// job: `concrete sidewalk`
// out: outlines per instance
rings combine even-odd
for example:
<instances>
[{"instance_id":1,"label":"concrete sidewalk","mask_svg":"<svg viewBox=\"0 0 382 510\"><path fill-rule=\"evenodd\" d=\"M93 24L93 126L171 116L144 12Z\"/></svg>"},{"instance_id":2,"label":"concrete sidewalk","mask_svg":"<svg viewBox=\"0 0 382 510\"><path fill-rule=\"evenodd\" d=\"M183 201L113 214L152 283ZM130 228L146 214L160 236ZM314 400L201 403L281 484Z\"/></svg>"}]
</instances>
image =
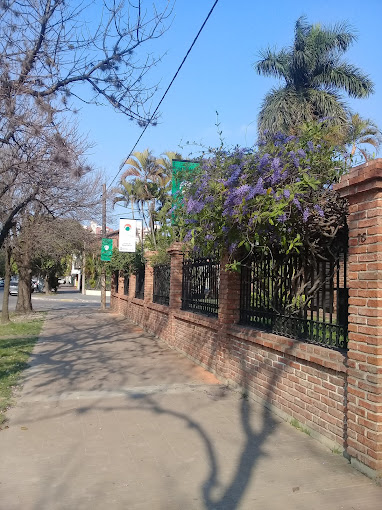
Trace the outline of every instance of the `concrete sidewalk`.
<instances>
[{"instance_id":1,"label":"concrete sidewalk","mask_svg":"<svg viewBox=\"0 0 382 510\"><path fill-rule=\"evenodd\" d=\"M257 404L224 387L210 374L120 317L95 310L49 312L39 343L32 356L31 368L26 371L24 387L17 400L17 406L9 412L9 428L0 432L0 510L103 510L107 509L190 510L290 510L374 510L382 508L382 489L351 467L344 458L329 451L313 439L272 415Z\"/></svg>"}]
</instances>

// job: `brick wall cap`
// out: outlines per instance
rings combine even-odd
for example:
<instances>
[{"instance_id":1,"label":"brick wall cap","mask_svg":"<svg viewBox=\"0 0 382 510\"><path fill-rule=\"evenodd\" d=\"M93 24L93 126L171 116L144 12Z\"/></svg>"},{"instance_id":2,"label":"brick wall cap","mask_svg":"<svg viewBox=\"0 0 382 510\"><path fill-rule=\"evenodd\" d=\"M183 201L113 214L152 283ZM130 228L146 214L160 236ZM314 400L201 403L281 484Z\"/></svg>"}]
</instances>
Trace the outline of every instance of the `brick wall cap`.
<instances>
[{"instance_id":1,"label":"brick wall cap","mask_svg":"<svg viewBox=\"0 0 382 510\"><path fill-rule=\"evenodd\" d=\"M156 255L157 255L158 252L156 251L145 250L144 253L144 257L150 262L152 258Z\"/></svg>"},{"instance_id":2,"label":"brick wall cap","mask_svg":"<svg viewBox=\"0 0 382 510\"><path fill-rule=\"evenodd\" d=\"M176 254L183 254L183 243L179 242L175 242L167 249L167 253L171 254L169 255Z\"/></svg>"},{"instance_id":3,"label":"brick wall cap","mask_svg":"<svg viewBox=\"0 0 382 510\"><path fill-rule=\"evenodd\" d=\"M352 195L372 189L382 189L382 157L368 162L367 162L350 169L349 173L341 177L340 182L334 185L334 190L340 192L341 196L347 196Z\"/></svg>"}]
</instances>

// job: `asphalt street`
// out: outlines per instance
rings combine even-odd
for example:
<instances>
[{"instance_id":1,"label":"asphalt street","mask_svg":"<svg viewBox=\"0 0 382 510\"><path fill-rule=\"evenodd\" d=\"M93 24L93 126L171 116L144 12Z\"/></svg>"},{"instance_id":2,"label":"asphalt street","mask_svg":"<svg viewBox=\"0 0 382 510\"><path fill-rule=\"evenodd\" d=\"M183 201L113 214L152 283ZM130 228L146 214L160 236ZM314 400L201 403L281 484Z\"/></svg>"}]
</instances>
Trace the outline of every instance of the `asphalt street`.
<instances>
[{"instance_id":1,"label":"asphalt street","mask_svg":"<svg viewBox=\"0 0 382 510\"><path fill-rule=\"evenodd\" d=\"M47 295L44 293L32 293L32 308L37 311L79 308L88 307L93 307L100 303L100 296L93 296L83 295L76 289L70 286L62 285L59 288L56 294ZM17 300L17 296L9 296L9 308L10 312L15 310ZM1 287L0 292L0 311L2 310L4 290ZM107 296L107 306L109 306L110 298Z\"/></svg>"}]
</instances>

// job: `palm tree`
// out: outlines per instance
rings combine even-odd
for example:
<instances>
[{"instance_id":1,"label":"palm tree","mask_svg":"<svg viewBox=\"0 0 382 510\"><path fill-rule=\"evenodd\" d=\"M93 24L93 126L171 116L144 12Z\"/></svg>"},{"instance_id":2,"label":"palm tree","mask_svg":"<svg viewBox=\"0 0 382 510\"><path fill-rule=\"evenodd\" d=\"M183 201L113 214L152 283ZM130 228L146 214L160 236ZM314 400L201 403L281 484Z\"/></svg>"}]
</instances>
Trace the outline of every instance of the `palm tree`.
<instances>
[{"instance_id":1,"label":"palm tree","mask_svg":"<svg viewBox=\"0 0 382 510\"><path fill-rule=\"evenodd\" d=\"M278 52L267 49L260 54L261 58L254 66L259 75L273 76L285 82L283 86L272 89L265 97L259 115L259 133L268 131L272 134L281 131L288 133L294 133L297 126L303 123L318 120L322 118L329 118L333 124L345 124L348 117L348 109L339 92L345 91L350 97L359 98L366 97L373 92L373 82L356 67L343 61L341 57L356 39L355 35L345 23L331 27L322 27L318 24L309 25L303 16L296 21L294 43L291 48L285 48Z\"/></svg>"},{"instance_id":2,"label":"palm tree","mask_svg":"<svg viewBox=\"0 0 382 510\"><path fill-rule=\"evenodd\" d=\"M115 196L113 200L113 205L121 202L126 207L131 206L132 214L132 219L135 219L134 208L136 200L134 189L134 183L131 181L126 181L125 179L121 179L121 188L115 188L112 190L116 193L119 193L119 195Z\"/></svg>"},{"instance_id":3,"label":"palm tree","mask_svg":"<svg viewBox=\"0 0 382 510\"><path fill-rule=\"evenodd\" d=\"M162 158L158 159L158 163L162 170L162 172L158 180L162 193L163 200L168 197L171 189L172 179L172 161L182 159L182 157L180 153L172 151L167 151L162 154Z\"/></svg>"},{"instance_id":4,"label":"palm tree","mask_svg":"<svg viewBox=\"0 0 382 510\"><path fill-rule=\"evenodd\" d=\"M350 115L350 119L346 127L345 136L345 141L346 145L350 146L350 153L353 157L357 150L362 155L368 162L369 156L366 150L360 145L367 144L372 145L377 151L382 143L382 133L376 124L369 119L362 119L359 114Z\"/></svg>"}]
</instances>

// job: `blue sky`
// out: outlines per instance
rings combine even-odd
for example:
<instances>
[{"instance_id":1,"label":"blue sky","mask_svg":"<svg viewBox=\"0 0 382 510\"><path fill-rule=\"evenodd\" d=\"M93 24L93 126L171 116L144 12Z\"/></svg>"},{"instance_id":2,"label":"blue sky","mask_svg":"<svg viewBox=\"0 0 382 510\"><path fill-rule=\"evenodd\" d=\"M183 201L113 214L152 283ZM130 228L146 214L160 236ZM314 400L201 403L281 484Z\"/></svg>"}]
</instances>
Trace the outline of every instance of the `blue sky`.
<instances>
[{"instance_id":1,"label":"blue sky","mask_svg":"<svg viewBox=\"0 0 382 510\"><path fill-rule=\"evenodd\" d=\"M161 106L159 124L147 130L136 149L141 151L148 147L158 156L166 150L179 150L185 159L197 148L179 147L193 141L209 146L218 145L219 139L215 125L217 110L226 145L250 146L256 140L256 119L262 100L271 87L278 84L275 79L258 76L253 69L260 49L267 47L280 48L292 43L295 20L305 14L311 23L319 22L325 25L346 21L356 30L358 40L346 54L346 59L369 75L375 84L375 94L367 99L349 101L354 111L373 120L382 128L381 96L382 92L382 46L380 42L380 21L382 17L382 0L363 2L356 0L317 1L305 0L259 2L254 0L220 0L181 71ZM79 128L96 144L89 155L89 161L105 172L108 182L118 173L118 168L136 141L141 131L123 116L105 107L91 107L85 106L78 116ZM160 89L152 102L154 108L168 85L212 5L214 0L177 0L174 7L172 23L165 35L152 46L151 50L164 55L161 62L148 77L150 84L160 81Z\"/></svg>"}]
</instances>

